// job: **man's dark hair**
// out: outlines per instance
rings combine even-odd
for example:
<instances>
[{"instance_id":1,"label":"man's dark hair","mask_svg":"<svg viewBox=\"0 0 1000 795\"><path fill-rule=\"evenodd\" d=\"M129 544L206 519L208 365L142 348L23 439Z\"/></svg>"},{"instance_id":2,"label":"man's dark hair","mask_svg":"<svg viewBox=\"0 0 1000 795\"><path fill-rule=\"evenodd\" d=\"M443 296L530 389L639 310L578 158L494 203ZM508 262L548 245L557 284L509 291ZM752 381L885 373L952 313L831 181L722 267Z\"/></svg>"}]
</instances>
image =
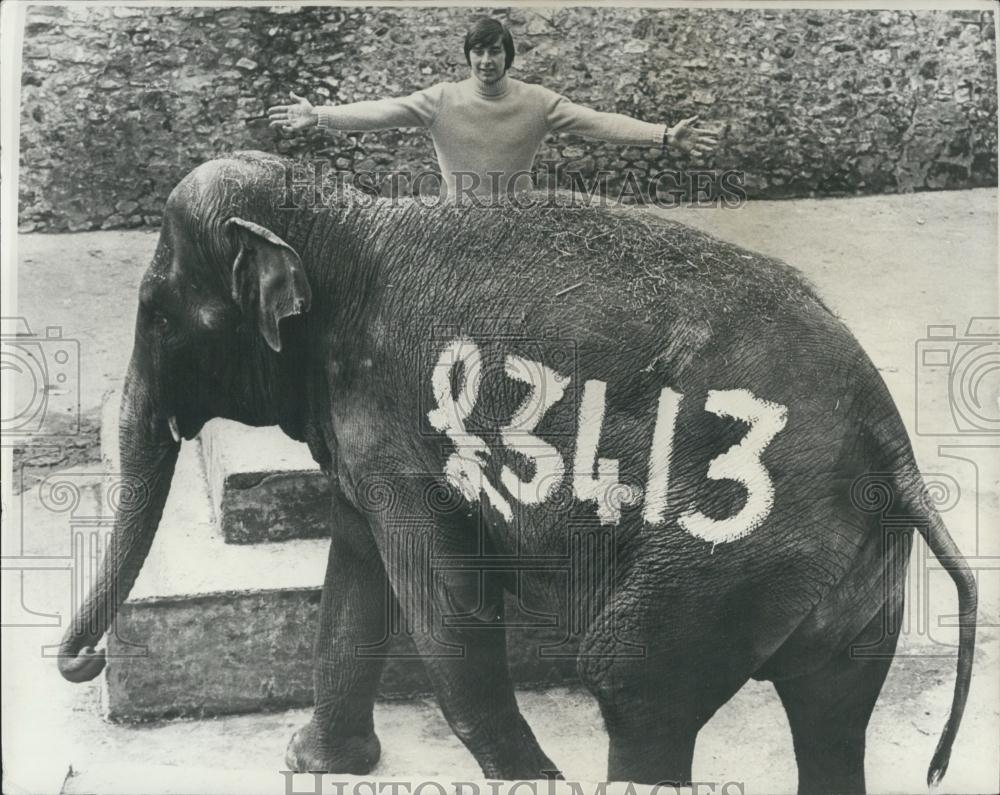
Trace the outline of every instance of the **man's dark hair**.
<instances>
[{"instance_id":1,"label":"man's dark hair","mask_svg":"<svg viewBox=\"0 0 1000 795\"><path fill-rule=\"evenodd\" d=\"M464 52L467 64L471 64L469 52L476 46L487 47L491 45L500 37L505 51L505 70L510 68L514 60L515 52L513 38L506 26L491 17L480 17L473 24L466 35L464 43Z\"/></svg>"}]
</instances>

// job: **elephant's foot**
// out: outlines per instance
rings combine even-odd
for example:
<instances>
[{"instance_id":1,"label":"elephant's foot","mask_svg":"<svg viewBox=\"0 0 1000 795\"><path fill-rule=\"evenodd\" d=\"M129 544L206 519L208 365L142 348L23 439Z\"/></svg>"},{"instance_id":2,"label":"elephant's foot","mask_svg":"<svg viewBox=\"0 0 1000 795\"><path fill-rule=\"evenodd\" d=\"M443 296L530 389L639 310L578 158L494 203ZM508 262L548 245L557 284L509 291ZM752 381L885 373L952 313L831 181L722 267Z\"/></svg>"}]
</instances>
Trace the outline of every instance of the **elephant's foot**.
<instances>
[{"instance_id":1,"label":"elephant's foot","mask_svg":"<svg viewBox=\"0 0 1000 795\"><path fill-rule=\"evenodd\" d=\"M371 771L379 760L381 748L379 740L374 733L363 736L330 739L322 738L311 723L300 729L292 736L286 754L285 760L289 770L296 772L317 772L362 775Z\"/></svg>"},{"instance_id":2,"label":"elephant's foot","mask_svg":"<svg viewBox=\"0 0 1000 795\"><path fill-rule=\"evenodd\" d=\"M489 779L504 780L527 780L564 779L563 775L557 767L540 749L534 750L528 749L514 758L505 760L501 762L495 759L479 759L484 776Z\"/></svg>"}]
</instances>

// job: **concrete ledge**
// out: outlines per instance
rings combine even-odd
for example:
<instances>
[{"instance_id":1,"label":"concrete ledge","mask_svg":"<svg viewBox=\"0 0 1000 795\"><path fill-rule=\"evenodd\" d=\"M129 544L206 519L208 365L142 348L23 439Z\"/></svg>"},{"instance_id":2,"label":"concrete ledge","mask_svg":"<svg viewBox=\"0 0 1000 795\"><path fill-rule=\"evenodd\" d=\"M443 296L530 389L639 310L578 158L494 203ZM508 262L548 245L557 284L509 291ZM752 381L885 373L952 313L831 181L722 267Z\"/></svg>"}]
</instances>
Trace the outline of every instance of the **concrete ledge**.
<instances>
[{"instance_id":1,"label":"concrete ledge","mask_svg":"<svg viewBox=\"0 0 1000 795\"><path fill-rule=\"evenodd\" d=\"M213 508L220 524L222 533L228 543L243 544L299 538L329 537L330 504L328 483L325 476L313 460L306 445L291 440L277 427L256 428L217 418L206 424L200 435Z\"/></svg>"}]
</instances>

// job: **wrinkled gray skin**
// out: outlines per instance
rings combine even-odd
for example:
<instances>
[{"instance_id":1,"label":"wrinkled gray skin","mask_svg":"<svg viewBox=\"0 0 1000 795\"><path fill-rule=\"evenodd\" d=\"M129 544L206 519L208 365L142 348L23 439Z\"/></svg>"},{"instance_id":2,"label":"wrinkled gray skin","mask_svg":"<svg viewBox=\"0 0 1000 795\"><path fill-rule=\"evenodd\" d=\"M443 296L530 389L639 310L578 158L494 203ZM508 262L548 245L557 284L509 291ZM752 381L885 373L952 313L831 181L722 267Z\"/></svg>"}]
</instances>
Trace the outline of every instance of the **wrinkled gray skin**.
<instances>
[{"instance_id":1,"label":"wrinkled gray skin","mask_svg":"<svg viewBox=\"0 0 1000 795\"><path fill-rule=\"evenodd\" d=\"M348 194L330 212L278 209L284 198L284 162L263 153L242 153L199 166L178 185L168 200L156 255L141 285L134 348L122 400L121 464L136 496L117 516L116 541L99 581L64 639L59 669L71 681L91 680L104 666L103 652L94 651L138 574L159 522L179 448L169 425L191 440L209 418L222 416L254 425L275 424L308 446L334 486L332 541L316 648L314 718L292 738L286 759L294 770L364 773L376 764L380 751L371 716L382 661L354 652L385 637L387 613L397 605L407 619L448 722L490 778L536 778L556 770L518 710L506 664L503 592L516 586L514 573L444 570L431 577L425 555L571 556L570 574L556 566L519 575L525 603L580 616L578 674L598 699L610 739L610 780L688 782L697 731L751 677L773 681L788 713L803 791L863 792L865 729L894 652L903 600L901 585L914 526L956 581L963 617L954 703L928 777L943 776L968 691L975 634L976 584L925 493L903 425L882 381L856 342L792 269L678 225L619 210L535 210L362 206ZM455 448L426 421L435 403L430 374L443 344L461 333L477 341L486 375L467 429L488 439L487 480L496 485L504 463L527 481L531 467L496 438L529 390L502 372L504 356L519 354L572 376L566 395L549 409L534 433L556 447L572 471L581 384L593 378L607 384L607 407L597 455L620 461L620 481L645 484L658 395L666 385L683 395L673 446L665 523L644 525L641 504L625 508L618 525L599 525L593 503L567 497L569 481L545 504L515 504L513 521L505 521L488 500L462 501L443 481L444 460ZM739 511L746 494L735 482L707 478L708 463L744 438L748 425L705 411L707 392L737 388L788 407L787 423L761 457L774 482L774 505L764 523L746 538L712 546L678 527L680 513L695 509L721 519ZM880 513L887 507L900 521L891 538ZM464 613L464 627L441 619ZM898 573L886 588L883 569Z\"/></svg>"}]
</instances>

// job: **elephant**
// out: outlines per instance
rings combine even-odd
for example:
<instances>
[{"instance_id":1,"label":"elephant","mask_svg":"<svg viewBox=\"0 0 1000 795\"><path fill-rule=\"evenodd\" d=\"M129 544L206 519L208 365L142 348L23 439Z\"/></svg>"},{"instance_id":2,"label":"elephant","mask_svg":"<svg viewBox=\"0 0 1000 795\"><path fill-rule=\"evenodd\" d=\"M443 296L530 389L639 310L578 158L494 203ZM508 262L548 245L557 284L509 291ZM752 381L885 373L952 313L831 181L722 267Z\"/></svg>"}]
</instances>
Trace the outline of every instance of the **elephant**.
<instances>
[{"instance_id":1,"label":"elephant","mask_svg":"<svg viewBox=\"0 0 1000 795\"><path fill-rule=\"evenodd\" d=\"M122 503L99 577L63 637L58 668L70 682L92 680L106 664L99 643L137 577L159 523L180 446L216 416L255 426L274 425L306 445L331 482L331 543L315 647L313 716L291 739L286 758L291 770L363 774L381 757L372 712L385 655L358 653L379 644L392 611L406 619L447 723L491 779L561 777L519 710L506 660L505 594L519 592L572 624L578 677L596 699L609 737L607 778L645 783L689 783L696 737L709 718L751 678L773 682L789 720L801 792L864 792L865 731L895 651L903 606L903 578L916 529L957 586L961 623L953 703L927 775L930 783L944 776L967 698L976 639L977 583L930 498L902 421L884 382L853 336L794 267L632 208L503 201L486 207L373 198L344 187L318 205L288 200L290 160L262 152L236 152L199 165L180 181L167 200L156 252L140 286L134 345L122 392L119 436L122 474L142 497Z\"/></svg>"}]
</instances>

